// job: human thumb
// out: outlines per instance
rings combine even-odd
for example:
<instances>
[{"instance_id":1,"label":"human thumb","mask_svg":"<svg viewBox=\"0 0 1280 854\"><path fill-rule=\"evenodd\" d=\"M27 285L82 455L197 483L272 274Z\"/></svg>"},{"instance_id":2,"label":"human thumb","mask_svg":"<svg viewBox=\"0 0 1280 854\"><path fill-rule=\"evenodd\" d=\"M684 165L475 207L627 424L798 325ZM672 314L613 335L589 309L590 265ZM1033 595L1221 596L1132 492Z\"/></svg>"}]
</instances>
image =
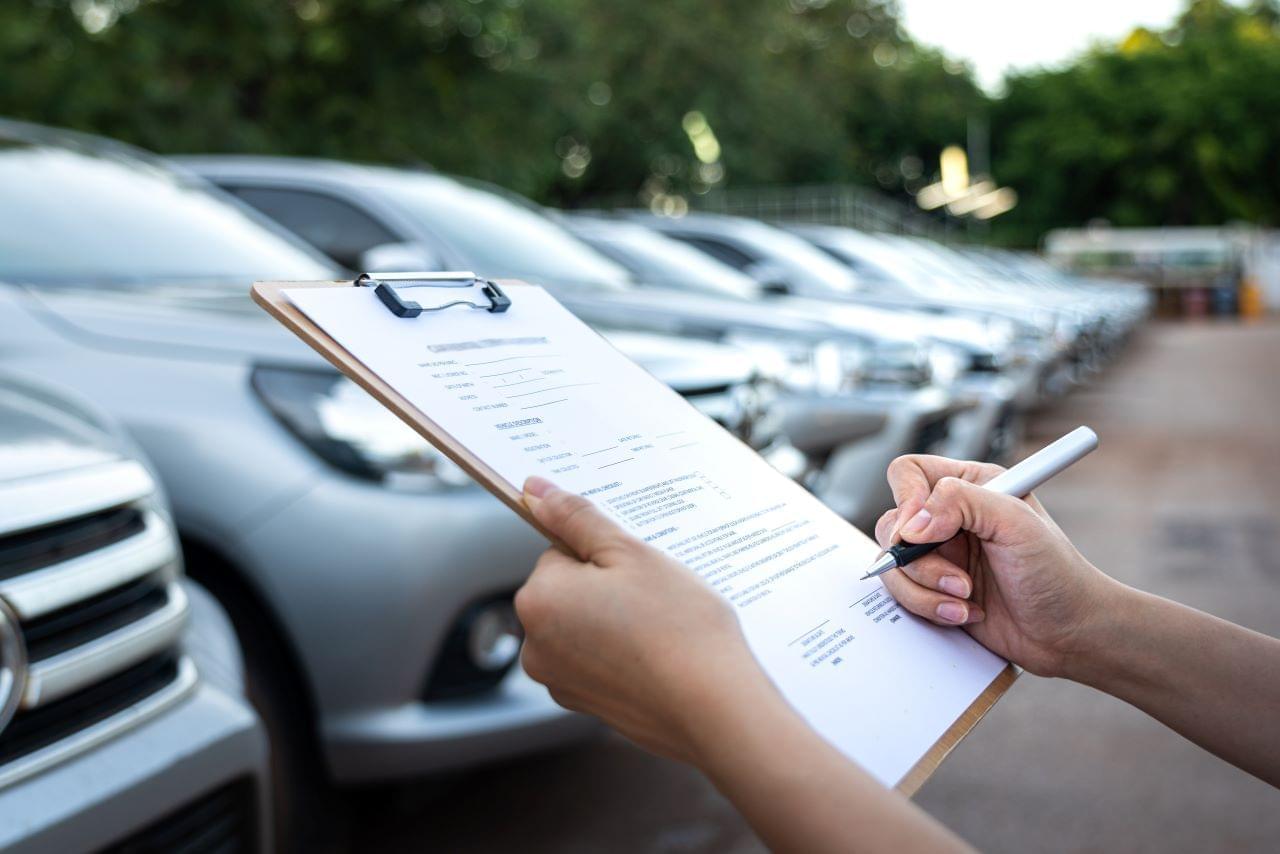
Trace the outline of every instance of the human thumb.
<instances>
[{"instance_id":1,"label":"human thumb","mask_svg":"<svg viewBox=\"0 0 1280 854\"><path fill-rule=\"evenodd\" d=\"M574 551L581 560L593 561L608 549L629 544L633 538L587 499L559 488L545 479L535 476L527 479L524 485L523 500L537 521L549 532Z\"/></svg>"}]
</instances>

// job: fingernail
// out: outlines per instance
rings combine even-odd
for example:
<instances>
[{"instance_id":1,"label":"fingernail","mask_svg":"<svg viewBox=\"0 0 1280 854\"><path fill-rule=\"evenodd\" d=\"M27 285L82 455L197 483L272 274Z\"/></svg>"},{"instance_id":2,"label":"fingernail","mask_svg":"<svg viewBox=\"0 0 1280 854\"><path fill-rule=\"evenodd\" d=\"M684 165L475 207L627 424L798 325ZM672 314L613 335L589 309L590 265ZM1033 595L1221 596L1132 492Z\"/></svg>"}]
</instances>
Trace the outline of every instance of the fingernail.
<instances>
[{"instance_id":1,"label":"fingernail","mask_svg":"<svg viewBox=\"0 0 1280 854\"><path fill-rule=\"evenodd\" d=\"M525 495L538 499L545 497L547 493L556 488L552 482L544 478L537 476L531 476L525 480L523 490Z\"/></svg>"},{"instance_id":2,"label":"fingernail","mask_svg":"<svg viewBox=\"0 0 1280 854\"><path fill-rule=\"evenodd\" d=\"M968 614L968 609L963 605L953 602L943 602L937 606L936 612L938 617L942 620L946 622L959 625L966 621Z\"/></svg>"},{"instance_id":3,"label":"fingernail","mask_svg":"<svg viewBox=\"0 0 1280 854\"><path fill-rule=\"evenodd\" d=\"M968 598L970 591L968 582L959 576L945 575L939 579L938 584L939 589L949 594L963 599Z\"/></svg>"},{"instance_id":4,"label":"fingernail","mask_svg":"<svg viewBox=\"0 0 1280 854\"><path fill-rule=\"evenodd\" d=\"M920 533L927 528L933 515L925 508L921 508L902 528L902 532L906 534L916 534Z\"/></svg>"}]
</instances>

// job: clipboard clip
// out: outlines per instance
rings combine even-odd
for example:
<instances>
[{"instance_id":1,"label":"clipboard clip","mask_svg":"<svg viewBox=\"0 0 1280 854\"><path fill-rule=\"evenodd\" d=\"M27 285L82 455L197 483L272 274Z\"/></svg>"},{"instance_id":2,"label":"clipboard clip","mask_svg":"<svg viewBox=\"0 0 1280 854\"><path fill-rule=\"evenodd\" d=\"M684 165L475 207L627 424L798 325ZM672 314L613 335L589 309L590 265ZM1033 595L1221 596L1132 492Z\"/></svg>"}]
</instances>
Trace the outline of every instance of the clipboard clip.
<instances>
[{"instance_id":1,"label":"clipboard clip","mask_svg":"<svg viewBox=\"0 0 1280 854\"><path fill-rule=\"evenodd\" d=\"M511 305L511 300L494 281L478 278L473 272L424 272L422 273L361 274L353 282L354 286L372 287L381 302L396 316L406 318L416 317L425 312L439 311L459 305L494 313L504 313ZM458 299L441 305L425 307L416 302L405 299L398 293L398 288L429 287L472 289L488 301L483 303L465 299Z\"/></svg>"}]
</instances>

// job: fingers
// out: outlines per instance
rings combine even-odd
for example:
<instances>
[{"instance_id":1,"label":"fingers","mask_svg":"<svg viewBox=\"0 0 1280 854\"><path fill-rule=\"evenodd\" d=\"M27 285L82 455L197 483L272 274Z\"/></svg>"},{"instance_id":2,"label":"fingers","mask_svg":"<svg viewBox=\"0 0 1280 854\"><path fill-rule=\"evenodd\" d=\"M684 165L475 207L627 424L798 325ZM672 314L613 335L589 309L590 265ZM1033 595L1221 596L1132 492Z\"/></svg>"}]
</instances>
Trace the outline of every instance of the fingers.
<instances>
[{"instance_id":1,"label":"fingers","mask_svg":"<svg viewBox=\"0 0 1280 854\"><path fill-rule=\"evenodd\" d=\"M896 601L909 611L938 625L955 626L979 622L985 619L985 614L979 606L964 599L949 595L919 583L902 570L898 568L883 575L884 584ZM953 564L949 570L937 569L929 570L929 574L936 579L962 576L967 577ZM948 563L932 555L915 563L937 562Z\"/></svg>"},{"instance_id":2,"label":"fingers","mask_svg":"<svg viewBox=\"0 0 1280 854\"><path fill-rule=\"evenodd\" d=\"M611 549L627 548L636 542L633 537L605 515L586 499L556 487L544 478L530 477L525 483L523 499L538 522L572 549L582 560L595 562Z\"/></svg>"},{"instance_id":3,"label":"fingers","mask_svg":"<svg viewBox=\"0 0 1280 854\"><path fill-rule=\"evenodd\" d=\"M566 571L574 569L581 565L577 560L554 548L549 548L541 555L529 577L515 594L514 605L518 619L528 635L551 620L554 609L560 600L559 588L563 585L562 578Z\"/></svg>"},{"instance_id":4,"label":"fingers","mask_svg":"<svg viewBox=\"0 0 1280 854\"><path fill-rule=\"evenodd\" d=\"M899 527L900 535L908 541L918 543L947 541L963 530L969 531L982 540L998 544L1024 542L1034 535L1031 519L1040 522L1034 510L1020 499L986 490L972 482L949 476L937 481L923 507Z\"/></svg>"},{"instance_id":5,"label":"fingers","mask_svg":"<svg viewBox=\"0 0 1280 854\"><path fill-rule=\"evenodd\" d=\"M895 532L900 512L898 508L894 508L885 512L878 520L875 527L875 539L882 548L887 548L893 545L893 536Z\"/></svg>"},{"instance_id":6,"label":"fingers","mask_svg":"<svg viewBox=\"0 0 1280 854\"><path fill-rule=\"evenodd\" d=\"M881 542L882 546L890 545L898 539L901 524L912 518L925 504L937 482L946 477L953 477L980 484L993 478L1005 469L997 465L972 461L961 461L933 455L913 454L898 457L888 466L887 476L898 512L898 528L893 529L888 540Z\"/></svg>"},{"instance_id":7,"label":"fingers","mask_svg":"<svg viewBox=\"0 0 1280 854\"><path fill-rule=\"evenodd\" d=\"M989 463L956 460L940 456L921 454L908 454L894 459L889 466L887 472L889 484L899 508L905 500L916 498L922 503L927 498L935 483L945 477L955 477L978 484L986 483L1005 470L1000 466Z\"/></svg>"},{"instance_id":8,"label":"fingers","mask_svg":"<svg viewBox=\"0 0 1280 854\"><path fill-rule=\"evenodd\" d=\"M973 582L969 574L952 562L937 554L930 554L916 560L901 568L901 572L918 585L960 600L967 600L973 592Z\"/></svg>"}]
</instances>

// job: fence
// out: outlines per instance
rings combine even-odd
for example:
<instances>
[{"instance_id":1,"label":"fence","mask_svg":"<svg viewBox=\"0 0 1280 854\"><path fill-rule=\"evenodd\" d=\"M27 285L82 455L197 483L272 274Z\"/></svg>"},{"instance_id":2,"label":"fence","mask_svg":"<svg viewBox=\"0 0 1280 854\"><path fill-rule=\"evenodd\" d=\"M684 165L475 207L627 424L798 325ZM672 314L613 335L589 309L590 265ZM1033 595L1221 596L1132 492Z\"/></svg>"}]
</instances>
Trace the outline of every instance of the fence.
<instances>
[{"instance_id":1,"label":"fence","mask_svg":"<svg viewBox=\"0 0 1280 854\"><path fill-rule=\"evenodd\" d=\"M864 188L848 185L803 185L712 190L704 194L692 194L680 200L692 210L737 215L772 222L803 222L846 226L866 231L921 235L943 240L955 237L951 229L911 206ZM596 200L589 206L600 208L635 207L640 202L634 197L615 196Z\"/></svg>"}]
</instances>

